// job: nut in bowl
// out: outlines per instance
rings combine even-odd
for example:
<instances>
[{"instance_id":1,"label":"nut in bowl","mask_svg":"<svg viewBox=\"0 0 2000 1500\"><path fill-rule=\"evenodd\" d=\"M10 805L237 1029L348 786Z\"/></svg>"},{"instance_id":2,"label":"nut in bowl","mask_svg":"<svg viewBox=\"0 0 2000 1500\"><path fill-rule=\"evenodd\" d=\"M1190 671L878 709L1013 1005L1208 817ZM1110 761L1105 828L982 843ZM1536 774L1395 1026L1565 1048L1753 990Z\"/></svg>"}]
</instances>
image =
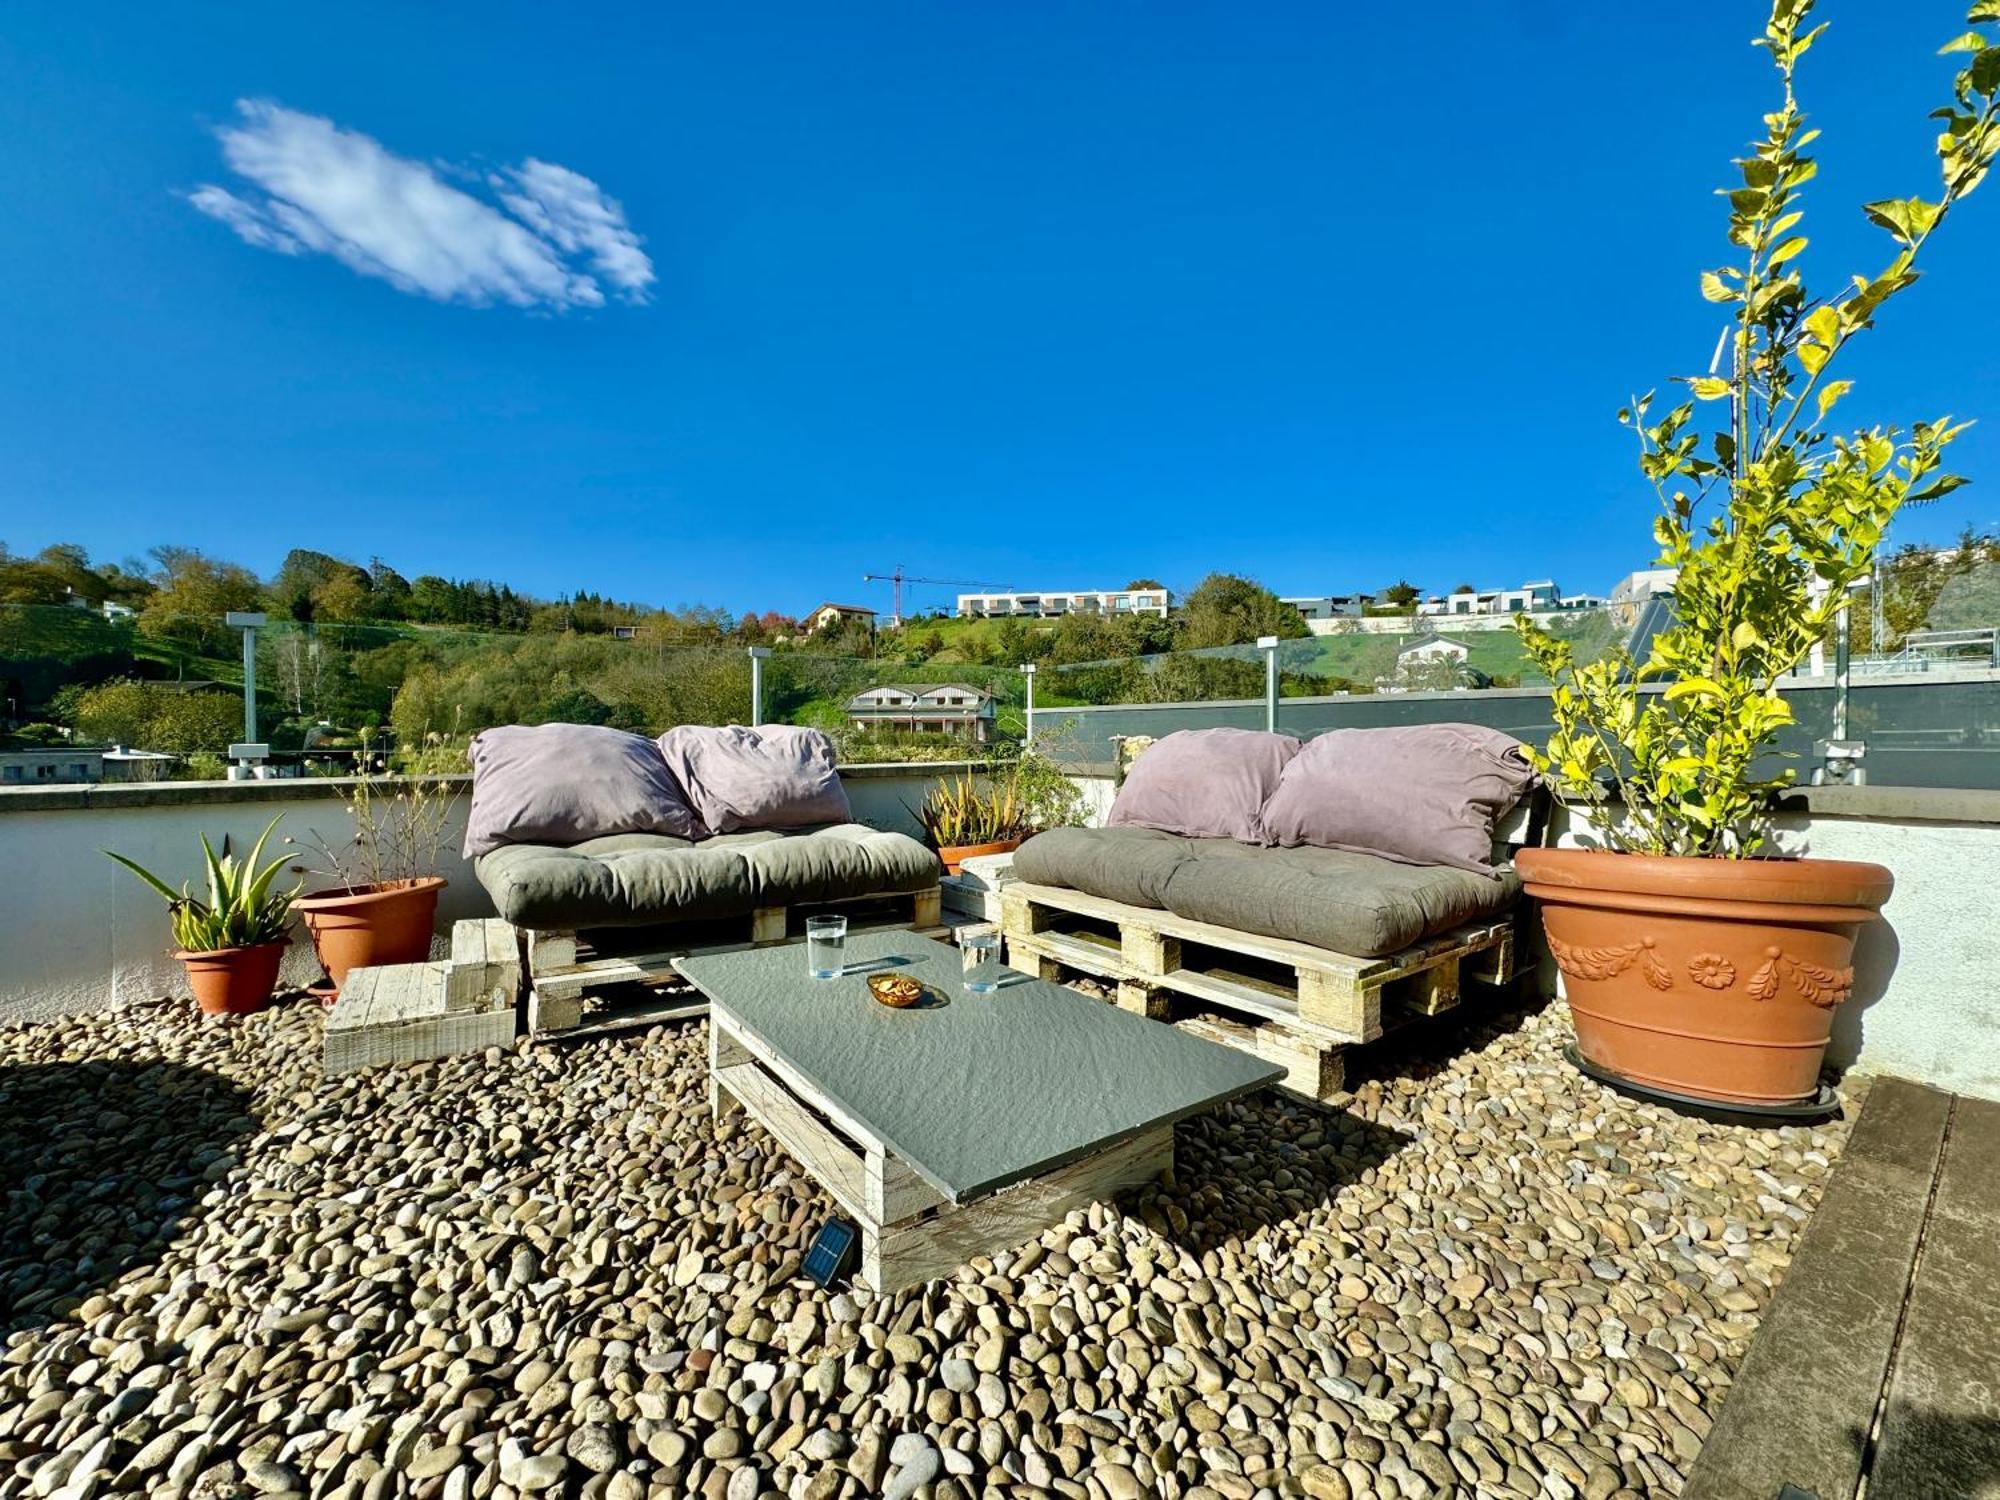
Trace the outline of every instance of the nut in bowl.
<instances>
[{"instance_id":1,"label":"nut in bowl","mask_svg":"<svg viewBox=\"0 0 2000 1500\"><path fill-rule=\"evenodd\" d=\"M924 984L911 977L891 973L871 974L867 981L869 991L877 1001L892 1008L905 1009L923 1005L929 992Z\"/></svg>"}]
</instances>

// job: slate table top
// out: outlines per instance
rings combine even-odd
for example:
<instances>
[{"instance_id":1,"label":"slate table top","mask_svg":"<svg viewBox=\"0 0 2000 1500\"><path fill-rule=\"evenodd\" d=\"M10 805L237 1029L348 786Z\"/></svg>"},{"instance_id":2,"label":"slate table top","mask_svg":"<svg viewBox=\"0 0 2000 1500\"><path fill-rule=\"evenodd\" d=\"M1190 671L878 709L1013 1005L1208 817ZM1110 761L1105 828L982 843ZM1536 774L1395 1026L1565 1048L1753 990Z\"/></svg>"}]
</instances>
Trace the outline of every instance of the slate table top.
<instances>
[{"instance_id":1,"label":"slate table top","mask_svg":"<svg viewBox=\"0 0 2000 1500\"><path fill-rule=\"evenodd\" d=\"M1265 1086L1284 1075L1280 1067L1017 971L1002 970L1002 987L986 995L965 992L960 950L907 932L877 931L849 935L839 977L819 981L808 976L803 943L681 958L674 966L710 1000L714 1019L775 1056L955 1203L964 1203ZM933 990L927 1005L898 1011L875 1000L866 987L867 973L886 970L918 978Z\"/></svg>"}]
</instances>

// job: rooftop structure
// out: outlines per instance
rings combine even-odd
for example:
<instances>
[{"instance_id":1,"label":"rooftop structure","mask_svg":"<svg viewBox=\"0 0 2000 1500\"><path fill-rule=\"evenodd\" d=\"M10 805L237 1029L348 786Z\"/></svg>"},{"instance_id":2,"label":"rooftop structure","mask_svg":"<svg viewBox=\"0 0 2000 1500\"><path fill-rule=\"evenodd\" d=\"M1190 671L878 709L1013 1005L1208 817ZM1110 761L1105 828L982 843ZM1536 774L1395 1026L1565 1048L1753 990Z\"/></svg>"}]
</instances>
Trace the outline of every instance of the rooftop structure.
<instances>
[{"instance_id":1,"label":"rooftop structure","mask_svg":"<svg viewBox=\"0 0 2000 1500\"><path fill-rule=\"evenodd\" d=\"M853 696L845 706L850 722L859 728L961 734L982 745L991 740L998 709L993 695L964 682L935 684L882 685Z\"/></svg>"}]
</instances>

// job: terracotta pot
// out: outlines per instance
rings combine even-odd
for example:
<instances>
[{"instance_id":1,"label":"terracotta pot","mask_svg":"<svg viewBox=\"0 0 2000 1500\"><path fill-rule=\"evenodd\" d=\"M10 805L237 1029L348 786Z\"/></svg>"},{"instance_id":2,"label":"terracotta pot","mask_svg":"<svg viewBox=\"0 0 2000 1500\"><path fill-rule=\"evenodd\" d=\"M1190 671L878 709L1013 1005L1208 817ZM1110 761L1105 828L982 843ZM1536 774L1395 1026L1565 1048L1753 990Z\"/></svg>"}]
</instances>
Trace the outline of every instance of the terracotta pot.
<instances>
[{"instance_id":1,"label":"terracotta pot","mask_svg":"<svg viewBox=\"0 0 2000 1500\"><path fill-rule=\"evenodd\" d=\"M337 993L351 968L419 963L428 959L439 894L447 881L436 876L317 892L296 901L295 909L302 915L320 962Z\"/></svg>"},{"instance_id":2,"label":"terracotta pot","mask_svg":"<svg viewBox=\"0 0 2000 1500\"><path fill-rule=\"evenodd\" d=\"M948 875L958 875L963 861L970 858L1012 852L1024 841L1020 837L986 843L961 846L944 846L937 851Z\"/></svg>"},{"instance_id":3,"label":"terracotta pot","mask_svg":"<svg viewBox=\"0 0 2000 1500\"><path fill-rule=\"evenodd\" d=\"M1522 849L1515 860L1527 892L1540 902L1548 943L1564 979L1580 1052L1587 1062L1633 1082L1725 1104L1794 1104L1814 1097L1834 1013L1852 992L1852 953L1859 926L1874 920L1893 888L1891 871L1871 863L1823 860L1657 857L1571 849Z\"/></svg>"},{"instance_id":4,"label":"terracotta pot","mask_svg":"<svg viewBox=\"0 0 2000 1500\"><path fill-rule=\"evenodd\" d=\"M253 1014L265 1008L274 992L283 955L289 946L289 938L274 942L247 947L199 952L177 951L172 955L184 964L193 994L203 1015Z\"/></svg>"}]
</instances>

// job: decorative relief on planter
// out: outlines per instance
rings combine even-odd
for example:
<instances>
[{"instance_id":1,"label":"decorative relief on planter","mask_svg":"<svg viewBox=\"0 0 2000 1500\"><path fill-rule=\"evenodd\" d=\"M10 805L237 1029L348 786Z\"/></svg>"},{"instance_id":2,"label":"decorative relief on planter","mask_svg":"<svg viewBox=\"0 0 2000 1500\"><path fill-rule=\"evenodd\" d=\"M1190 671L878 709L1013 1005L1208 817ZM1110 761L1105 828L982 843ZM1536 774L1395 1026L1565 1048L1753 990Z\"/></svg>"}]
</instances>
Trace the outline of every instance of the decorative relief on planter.
<instances>
[{"instance_id":1,"label":"decorative relief on planter","mask_svg":"<svg viewBox=\"0 0 2000 1500\"><path fill-rule=\"evenodd\" d=\"M1765 948L1765 961L1750 977L1747 987L1752 999L1764 1002L1778 995L1782 979L1789 978L1799 995L1811 1004L1835 1009L1848 998L1852 991L1854 972L1851 966L1837 969L1810 963L1784 953L1775 945Z\"/></svg>"},{"instance_id":2,"label":"decorative relief on planter","mask_svg":"<svg viewBox=\"0 0 2000 1500\"><path fill-rule=\"evenodd\" d=\"M1551 936L1547 941L1559 969L1570 978L1599 981L1615 978L1638 961L1647 984L1657 990L1666 991L1673 987L1673 975L1656 951L1656 940L1648 937L1631 944L1601 947L1589 947L1567 944Z\"/></svg>"},{"instance_id":3,"label":"decorative relief on planter","mask_svg":"<svg viewBox=\"0 0 2000 1500\"><path fill-rule=\"evenodd\" d=\"M1719 991L1728 989L1736 980L1737 970L1729 960L1721 955L1712 953L1701 953L1692 957L1687 964L1689 976L1696 984L1709 989Z\"/></svg>"}]
</instances>

